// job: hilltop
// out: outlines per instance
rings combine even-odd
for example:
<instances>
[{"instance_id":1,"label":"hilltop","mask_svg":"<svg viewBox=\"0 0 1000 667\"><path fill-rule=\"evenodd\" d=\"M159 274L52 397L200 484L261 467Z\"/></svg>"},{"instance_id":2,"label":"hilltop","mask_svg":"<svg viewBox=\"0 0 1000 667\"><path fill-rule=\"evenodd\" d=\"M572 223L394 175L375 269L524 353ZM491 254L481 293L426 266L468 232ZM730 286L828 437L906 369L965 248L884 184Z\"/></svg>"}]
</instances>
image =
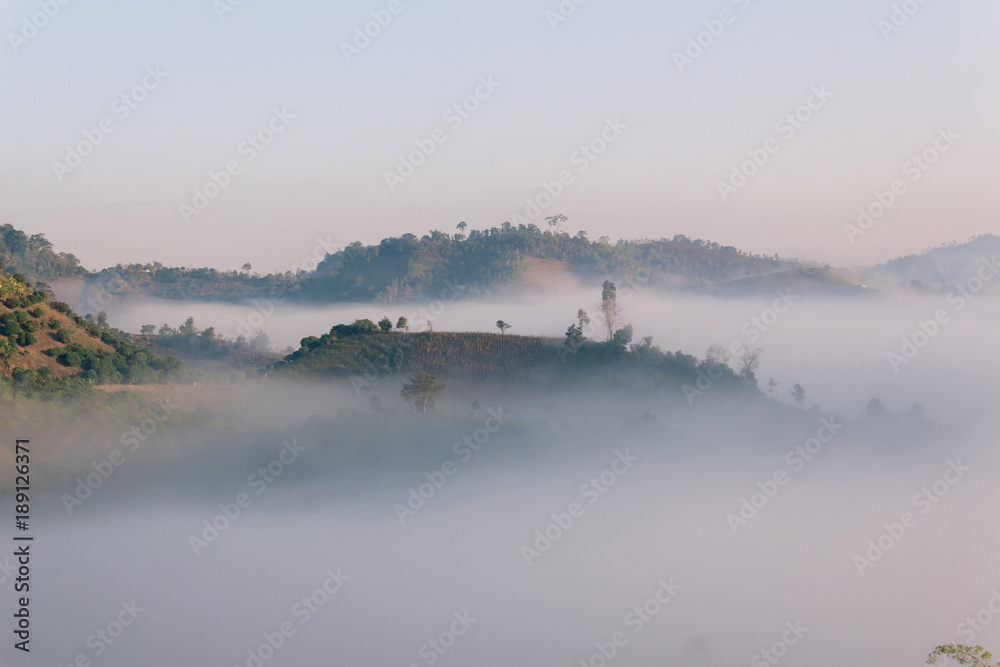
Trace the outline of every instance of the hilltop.
<instances>
[{"instance_id":1,"label":"hilltop","mask_svg":"<svg viewBox=\"0 0 1000 667\"><path fill-rule=\"evenodd\" d=\"M334 379L349 380L357 391L370 389L381 382L420 372L433 373L453 389L552 388L612 388L633 391L650 391L666 387L676 390L678 398L683 398L682 385L703 386L704 378L711 376L715 385L723 388L719 392L756 392L756 380L751 373L742 376L720 361L700 361L692 355L660 350L649 337L633 344L630 325L612 341L600 342L584 339L572 340L536 336L477 332L434 332L380 331L368 320L358 320L352 325L337 324L326 335L303 338L300 348L267 370L276 377L323 380Z\"/></svg>"}]
</instances>

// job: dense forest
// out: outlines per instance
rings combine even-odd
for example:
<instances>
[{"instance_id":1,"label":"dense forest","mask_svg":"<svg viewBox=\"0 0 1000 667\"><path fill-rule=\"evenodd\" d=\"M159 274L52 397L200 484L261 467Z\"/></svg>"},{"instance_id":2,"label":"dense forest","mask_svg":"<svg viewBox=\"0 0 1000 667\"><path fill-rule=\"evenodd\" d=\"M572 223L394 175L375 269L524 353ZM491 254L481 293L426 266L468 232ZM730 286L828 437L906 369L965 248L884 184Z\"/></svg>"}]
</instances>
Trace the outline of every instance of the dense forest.
<instances>
[{"instance_id":1,"label":"dense forest","mask_svg":"<svg viewBox=\"0 0 1000 667\"><path fill-rule=\"evenodd\" d=\"M450 285L461 286L462 297L473 297L519 285L530 260L559 261L561 269L580 279L597 281L614 275L626 284L632 281L671 287L697 286L775 271L797 265L778 258L747 254L733 247L678 235L668 239L612 242L605 237L592 242L582 230L574 236L558 230L557 223L544 231L534 224L514 226L505 222L499 227L470 231L463 222L452 235L437 230L421 237L411 234L387 238L373 246L357 242L318 259L316 269L261 275L253 272L249 263L240 270L222 271L212 268L167 267L158 262L115 266L94 272L85 271L73 254L55 254L43 234L28 236L8 225L1 228L0 259L32 280L52 282L81 277L111 295L138 294L170 299L235 300L258 297L285 298L311 302L396 302L435 297Z\"/></svg>"}]
</instances>

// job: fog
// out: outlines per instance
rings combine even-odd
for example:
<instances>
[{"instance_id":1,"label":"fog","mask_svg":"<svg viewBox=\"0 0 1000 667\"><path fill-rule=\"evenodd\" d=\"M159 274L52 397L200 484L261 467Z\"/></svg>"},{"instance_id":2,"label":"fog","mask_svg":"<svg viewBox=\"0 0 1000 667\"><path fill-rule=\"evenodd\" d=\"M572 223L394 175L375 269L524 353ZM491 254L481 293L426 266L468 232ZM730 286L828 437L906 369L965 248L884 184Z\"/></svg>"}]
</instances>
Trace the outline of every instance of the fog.
<instances>
[{"instance_id":1,"label":"fog","mask_svg":"<svg viewBox=\"0 0 1000 667\"><path fill-rule=\"evenodd\" d=\"M663 349L701 356L711 343L729 348L733 343L764 349L757 375L763 390L770 376L780 383L775 394L788 401L790 388L798 382L807 390L807 402L851 416L860 414L869 398L876 397L896 412L918 403L935 419L959 424L992 410L1000 385L995 369L1000 365L1000 352L994 334L1000 329L1000 301L994 293L968 296L961 302L949 301L947 293L926 295L877 293L853 298L791 292L791 304L780 314L772 310L777 294L745 299L724 299L701 296L667 296L642 288L621 292L625 319L634 325L636 341L648 335ZM326 333L334 324L351 322L355 319L407 316L413 330L424 330L427 318L440 331L493 331L498 318L513 325L511 333L562 337L580 307L594 312L600 287L529 296L520 295L486 300L403 304L340 304L314 308L290 303L196 304L161 301L115 301L106 307L111 325L136 333L143 324L177 326L192 315L200 328L215 327L218 333L232 337L258 328L269 334L272 349L298 348L301 338ZM945 310L949 318L914 356L894 369L887 356L891 352L901 356L902 337L912 340L921 322L933 321L938 310ZM77 291L64 296L80 299Z\"/></svg>"},{"instance_id":2,"label":"fog","mask_svg":"<svg viewBox=\"0 0 1000 667\"><path fill-rule=\"evenodd\" d=\"M170 417L87 497L67 510L65 497L124 441L86 436L96 415L81 414L71 432L42 428L32 436L38 456L33 580L33 650L28 658L3 643L0 663L68 666L81 655L95 665L692 665L920 665L935 645L951 642L1000 646L1000 624L988 607L1000 585L1000 539L989 516L997 505L998 352L995 342L1000 306L994 297L975 298L958 311L941 295L844 299L802 294L753 341L744 325L774 306L775 296L738 300L658 296L640 291L622 298L627 321L663 348L701 355L708 345L738 342L765 348L757 380L777 379L776 400L733 400L707 391L690 405L675 388L649 393L519 389L481 396L482 412L471 415L472 394L447 391L431 416L407 414L395 379L376 388L391 413L371 414L366 393L340 386L254 382L175 398L182 412L208 415L186 422ZM501 317L522 334L562 335L580 307L593 307L592 290L549 296L431 305L435 330L487 330ZM308 309L280 303L261 326L279 348L358 317L409 316L421 306L342 305ZM191 314L199 325L229 332L254 306L170 304L115 303L107 308L111 325L134 331L147 322L178 324ZM895 373L886 357L942 307L951 318ZM100 655L93 634L121 618L132 622ZM865 404L877 396L892 414L880 419L865 417ZM792 406L789 388L797 382L807 389L805 410ZM242 495L249 499L235 519L219 519ZM923 417L902 414L916 401L924 407ZM253 476L275 462L270 483ZM980 631L959 624L979 614ZM8 432L0 468L9 471ZM205 521L224 527L208 540ZM4 521L0 539L9 546L11 526ZM2 613L13 613L9 594Z\"/></svg>"}]
</instances>

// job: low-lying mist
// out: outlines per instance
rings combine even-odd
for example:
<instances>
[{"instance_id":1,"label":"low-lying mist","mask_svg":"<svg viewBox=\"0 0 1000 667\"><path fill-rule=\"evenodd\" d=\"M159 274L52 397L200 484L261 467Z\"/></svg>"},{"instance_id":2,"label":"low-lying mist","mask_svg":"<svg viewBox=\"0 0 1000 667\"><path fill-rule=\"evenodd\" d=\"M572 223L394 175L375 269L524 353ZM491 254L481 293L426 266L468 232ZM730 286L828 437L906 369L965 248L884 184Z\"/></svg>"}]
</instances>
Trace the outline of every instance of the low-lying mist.
<instances>
[{"instance_id":1,"label":"low-lying mist","mask_svg":"<svg viewBox=\"0 0 1000 667\"><path fill-rule=\"evenodd\" d=\"M139 439L129 424L100 431L107 415L79 413L69 425L52 423L32 434L37 457L32 654L27 658L4 643L0 663L39 665L538 665L766 665L921 664L934 645L953 642L1000 647L1000 622L992 623L1000 596L1000 540L988 519L997 504L998 351L992 340L1000 314L996 299L976 299L957 312L939 296L842 299L802 294L774 313L776 296L756 299L662 298L639 292L624 301L626 320L661 347L700 355L708 345L739 343L766 349L757 376L764 396L737 398L707 389L690 400L675 387L649 392L522 388L491 392L447 391L426 417L401 400L397 377L356 392L349 383L311 384L271 380L226 387L179 387L162 392L177 409ZM559 336L594 295L573 293L521 301L455 302L433 317L435 330L482 330L501 317L521 333ZM416 307L367 305L304 309L282 304L262 324L277 347L359 317L410 316ZM129 330L164 318L175 325L189 315L223 333L248 307L159 303L108 308L111 324ZM887 358L942 308L951 316L895 372ZM13 434L4 426L0 467L9 472ZM0 585L10 587L14 563L0 555ZM788 389L797 382L806 388L805 406L794 406ZM870 398L880 398L887 411L865 410ZM10 545L11 527L4 521L0 539ZM766 380L780 383L770 399Z\"/></svg>"}]
</instances>

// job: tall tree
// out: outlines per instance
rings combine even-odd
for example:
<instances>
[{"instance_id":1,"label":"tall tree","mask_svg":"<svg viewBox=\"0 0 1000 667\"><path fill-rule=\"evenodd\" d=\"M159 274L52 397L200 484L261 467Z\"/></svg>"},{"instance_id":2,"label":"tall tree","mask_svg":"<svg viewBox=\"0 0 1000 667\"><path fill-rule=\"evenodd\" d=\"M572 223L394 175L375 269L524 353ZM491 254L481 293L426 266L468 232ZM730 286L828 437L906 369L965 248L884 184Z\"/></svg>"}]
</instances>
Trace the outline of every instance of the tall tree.
<instances>
[{"instance_id":1,"label":"tall tree","mask_svg":"<svg viewBox=\"0 0 1000 667\"><path fill-rule=\"evenodd\" d=\"M621 325L622 317L617 301L617 295L616 286L609 279L603 282L601 302L598 305L600 318L607 331L607 340L611 341L615 330Z\"/></svg>"},{"instance_id":2,"label":"tall tree","mask_svg":"<svg viewBox=\"0 0 1000 667\"><path fill-rule=\"evenodd\" d=\"M434 375L424 371L420 371L413 375L404 382L401 391L402 397L406 400L422 406L422 412L426 415L427 403L442 393L445 388L444 384L438 382L438 378Z\"/></svg>"},{"instance_id":3,"label":"tall tree","mask_svg":"<svg viewBox=\"0 0 1000 667\"><path fill-rule=\"evenodd\" d=\"M378 327L382 332L387 333L391 331L393 327L391 320L385 315L378 323Z\"/></svg>"},{"instance_id":4,"label":"tall tree","mask_svg":"<svg viewBox=\"0 0 1000 667\"><path fill-rule=\"evenodd\" d=\"M498 320L495 325L500 329L502 336L507 329L511 328L511 325L507 324L502 320Z\"/></svg>"},{"instance_id":5,"label":"tall tree","mask_svg":"<svg viewBox=\"0 0 1000 667\"><path fill-rule=\"evenodd\" d=\"M396 322L395 328L399 330L404 330L408 331L409 330L407 317L401 315Z\"/></svg>"}]
</instances>

